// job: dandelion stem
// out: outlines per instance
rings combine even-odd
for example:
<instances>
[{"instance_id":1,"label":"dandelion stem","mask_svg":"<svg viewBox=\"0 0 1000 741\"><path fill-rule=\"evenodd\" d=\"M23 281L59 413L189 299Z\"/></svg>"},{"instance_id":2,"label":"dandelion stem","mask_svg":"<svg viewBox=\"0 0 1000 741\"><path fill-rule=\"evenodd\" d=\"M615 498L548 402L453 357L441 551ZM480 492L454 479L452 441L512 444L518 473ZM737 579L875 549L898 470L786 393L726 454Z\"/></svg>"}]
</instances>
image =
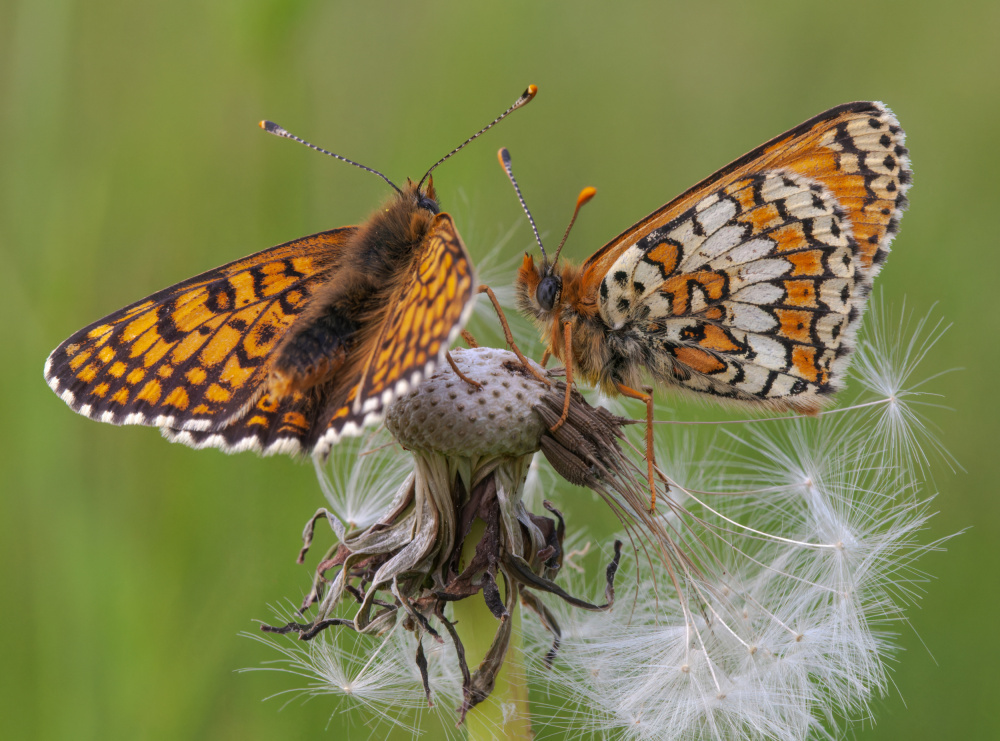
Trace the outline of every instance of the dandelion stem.
<instances>
[{"instance_id":1,"label":"dandelion stem","mask_svg":"<svg viewBox=\"0 0 1000 741\"><path fill-rule=\"evenodd\" d=\"M464 724L470 741L500 738L531 738L530 709L528 703L528 692L522 652L521 613L515 601L514 608L506 619L514 621L507 654L502 667L497 675L493 691L488 698L471 709L468 713ZM474 671L488 651L496 634L499 624L480 593L452 604L455 628L464 646L470 670ZM466 563L474 557L475 549L485 530L485 524L477 518L464 544L462 558ZM505 601L507 585L503 579L498 579L498 586Z\"/></svg>"}]
</instances>

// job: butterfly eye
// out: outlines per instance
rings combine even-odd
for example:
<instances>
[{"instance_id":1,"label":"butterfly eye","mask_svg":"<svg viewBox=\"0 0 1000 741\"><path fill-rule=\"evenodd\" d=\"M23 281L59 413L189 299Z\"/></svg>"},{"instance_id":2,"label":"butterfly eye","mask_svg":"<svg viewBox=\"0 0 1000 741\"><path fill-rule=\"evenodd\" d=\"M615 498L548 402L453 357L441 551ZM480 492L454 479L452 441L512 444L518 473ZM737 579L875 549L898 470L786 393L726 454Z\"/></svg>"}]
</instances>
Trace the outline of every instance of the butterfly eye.
<instances>
[{"instance_id":1,"label":"butterfly eye","mask_svg":"<svg viewBox=\"0 0 1000 741\"><path fill-rule=\"evenodd\" d=\"M548 311L552 309L561 292L561 278L553 275L546 275L540 282L536 290L536 299L541 308Z\"/></svg>"},{"instance_id":2,"label":"butterfly eye","mask_svg":"<svg viewBox=\"0 0 1000 741\"><path fill-rule=\"evenodd\" d=\"M418 200L418 208L429 210L434 214L438 214L441 210L435 200L427 196L421 195Z\"/></svg>"}]
</instances>

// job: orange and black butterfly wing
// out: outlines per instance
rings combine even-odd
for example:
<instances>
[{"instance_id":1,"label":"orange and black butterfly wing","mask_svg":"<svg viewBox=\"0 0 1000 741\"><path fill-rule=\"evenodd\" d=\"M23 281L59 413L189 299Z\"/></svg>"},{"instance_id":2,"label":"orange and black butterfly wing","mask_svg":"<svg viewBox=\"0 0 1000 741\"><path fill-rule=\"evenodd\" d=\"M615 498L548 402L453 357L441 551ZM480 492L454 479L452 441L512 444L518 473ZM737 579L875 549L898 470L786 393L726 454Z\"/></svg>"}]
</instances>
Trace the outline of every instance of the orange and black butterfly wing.
<instances>
[{"instance_id":1,"label":"orange and black butterfly wing","mask_svg":"<svg viewBox=\"0 0 1000 741\"><path fill-rule=\"evenodd\" d=\"M709 195L735 183L746 175L771 170L786 169L822 182L833 194L851 221L862 267L875 273L887 255L889 245L898 228L898 221L907 205L906 192L912 179L903 131L892 112L882 103L861 101L843 104L823 112L752 150L709 176L617 236L589 258L581 268L592 276L604 276L623 251L650 232L668 223Z\"/></svg>"},{"instance_id":2,"label":"orange and black butterfly wing","mask_svg":"<svg viewBox=\"0 0 1000 741\"><path fill-rule=\"evenodd\" d=\"M53 352L45 364L45 378L53 390L76 411L94 419L115 424L142 424L164 428L166 436L195 445L209 444L229 450L255 447L249 439L233 443L213 433L228 428L262 400L271 352L322 283L328 278L332 263L355 229L348 227L306 237L259 252L179 283L114 313L74 334ZM304 439L308 433L289 435ZM303 411L310 411L302 399Z\"/></svg>"},{"instance_id":3,"label":"orange and black butterfly wing","mask_svg":"<svg viewBox=\"0 0 1000 741\"><path fill-rule=\"evenodd\" d=\"M646 346L648 369L664 383L737 401L765 402L772 407L814 412L828 395L840 387L870 288L897 229L911 179L903 132L892 113L880 103L850 103L827 111L756 149L703 181L608 244L584 265L582 275L609 329Z\"/></svg>"},{"instance_id":4,"label":"orange and black butterfly wing","mask_svg":"<svg viewBox=\"0 0 1000 741\"><path fill-rule=\"evenodd\" d=\"M323 387L315 387L306 392L294 391L278 399L266 391L240 416L221 429L203 430L181 430L165 427L161 428L162 434L170 441L183 443L196 449L215 447L229 453L252 450L265 455L280 453L296 454L311 451L316 432L323 429L321 422L327 399L323 393Z\"/></svg>"},{"instance_id":5,"label":"orange and black butterfly wing","mask_svg":"<svg viewBox=\"0 0 1000 741\"><path fill-rule=\"evenodd\" d=\"M440 212L436 217L414 256L408 272L390 299L385 317L369 342L363 342L356 351L367 355L358 381L339 397L328 400L326 423L317 440L316 452L324 451L344 436L356 434L365 426L381 420L388 405L396 398L412 389L432 374L467 321L473 310L476 284L472 262L449 214Z\"/></svg>"}]
</instances>

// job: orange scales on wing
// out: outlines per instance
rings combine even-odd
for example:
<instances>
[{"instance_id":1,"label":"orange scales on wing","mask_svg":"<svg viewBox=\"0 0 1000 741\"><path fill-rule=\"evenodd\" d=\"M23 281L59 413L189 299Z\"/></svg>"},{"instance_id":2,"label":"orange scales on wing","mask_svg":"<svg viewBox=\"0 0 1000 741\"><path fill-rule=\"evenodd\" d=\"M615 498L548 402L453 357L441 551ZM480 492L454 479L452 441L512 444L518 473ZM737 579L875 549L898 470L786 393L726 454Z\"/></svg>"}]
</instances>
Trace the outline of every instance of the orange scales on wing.
<instances>
[{"instance_id":1,"label":"orange scales on wing","mask_svg":"<svg viewBox=\"0 0 1000 741\"><path fill-rule=\"evenodd\" d=\"M45 366L46 380L69 406L88 417L111 423L157 425L167 437L197 447L215 446L230 452L251 448L263 452L322 452L343 434L353 434L379 418L395 394L419 382L441 359L471 311L475 272L451 218L440 212L430 174L438 165L535 95L533 85L505 112L434 164L420 181L399 189L382 174L307 143L274 124L261 122L267 132L294 140L380 176L396 193L360 227L344 227L289 242L188 279L120 310L74 334L51 354ZM403 332L386 333L386 325L399 331L401 316L407 324Z\"/></svg>"}]
</instances>

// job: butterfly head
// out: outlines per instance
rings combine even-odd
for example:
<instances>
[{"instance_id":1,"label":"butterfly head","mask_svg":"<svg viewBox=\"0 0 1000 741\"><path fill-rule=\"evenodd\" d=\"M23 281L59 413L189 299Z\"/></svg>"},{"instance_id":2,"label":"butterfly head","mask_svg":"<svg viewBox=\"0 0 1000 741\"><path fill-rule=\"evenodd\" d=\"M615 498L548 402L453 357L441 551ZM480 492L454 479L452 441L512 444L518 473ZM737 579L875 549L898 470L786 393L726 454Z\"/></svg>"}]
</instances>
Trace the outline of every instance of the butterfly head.
<instances>
[{"instance_id":1,"label":"butterfly head","mask_svg":"<svg viewBox=\"0 0 1000 741\"><path fill-rule=\"evenodd\" d=\"M517 303L520 310L539 320L548 321L554 316L562 294L563 276L555 270L555 264L549 264L545 257L537 266L532 255L526 253L517 277L516 284Z\"/></svg>"},{"instance_id":2,"label":"butterfly head","mask_svg":"<svg viewBox=\"0 0 1000 741\"><path fill-rule=\"evenodd\" d=\"M410 255L417 244L421 243L441 211L432 181L428 180L423 186L408 178L398 191L386 200L359 229L358 244L367 244L366 253L387 258L393 254Z\"/></svg>"},{"instance_id":3,"label":"butterfly head","mask_svg":"<svg viewBox=\"0 0 1000 741\"><path fill-rule=\"evenodd\" d=\"M415 184L408 179L407 187L403 192L409 194L414 200L417 208L429 211L435 215L440 212L432 176L427 181L425 188L421 189L420 184Z\"/></svg>"},{"instance_id":4,"label":"butterfly head","mask_svg":"<svg viewBox=\"0 0 1000 741\"><path fill-rule=\"evenodd\" d=\"M596 189L588 187L581 191L571 220L551 262L549 260L530 213L522 199L511 169L509 153L503 148L499 154L500 161L513 184L535 234L542 258L541 264L536 267L532 256L526 253L516 283L519 308L537 319L548 322L556 315L558 306L563 296L564 281L573 286L578 270L564 262L561 268L558 268L559 257L582 205L588 202L596 193Z\"/></svg>"}]
</instances>

